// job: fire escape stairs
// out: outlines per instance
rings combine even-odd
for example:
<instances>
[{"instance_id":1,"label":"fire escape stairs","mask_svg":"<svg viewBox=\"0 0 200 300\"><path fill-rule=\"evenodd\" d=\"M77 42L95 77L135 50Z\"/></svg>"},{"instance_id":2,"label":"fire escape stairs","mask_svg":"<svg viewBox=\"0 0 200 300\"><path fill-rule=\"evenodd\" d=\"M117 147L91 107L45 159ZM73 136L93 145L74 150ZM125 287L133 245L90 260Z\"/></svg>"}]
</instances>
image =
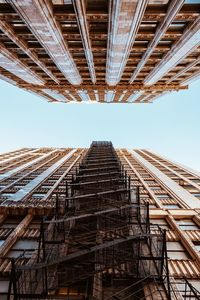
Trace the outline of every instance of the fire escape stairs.
<instances>
[{"instance_id":1,"label":"fire escape stairs","mask_svg":"<svg viewBox=\"0 0 200 300\"><path fill-rule=\"evenodd\" d=\"M119 160L116 152L110 142L93 142L86 155L70 180L66 181L64 193L57 193L54 197L56 201L54 214L43 219L42 218L38 251L26 265L19 265L14 260L11 274L10 293L8 299L18 300L23 299L62 299L58 293L60 288L65 287L67 295L63 299L108 300L144 299L151 300L171 300L172 286L169 279L166 250L166 233L157 226L153 234L149 221L149 204L141 203L139 187L132 186L130 178ZM71 294L70 289L77 290L77 295Z\"/></svg>"}]
</instances>

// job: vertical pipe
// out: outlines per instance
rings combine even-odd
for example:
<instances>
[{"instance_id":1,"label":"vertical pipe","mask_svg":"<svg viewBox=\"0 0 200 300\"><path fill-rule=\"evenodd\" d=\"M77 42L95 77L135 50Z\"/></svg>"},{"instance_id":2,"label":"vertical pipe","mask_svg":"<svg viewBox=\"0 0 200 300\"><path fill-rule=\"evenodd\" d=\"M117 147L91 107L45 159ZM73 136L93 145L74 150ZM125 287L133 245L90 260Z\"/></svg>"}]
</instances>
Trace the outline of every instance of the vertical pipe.
<instances>
[{"instance_id":1,"label":"vertical pipe","mask_svg":"<svg viewBox=\"0 0 200 300\"><path fill-rule=\"evenodd\" d=\"M150 232L150 225L149 210L149 202L147 202L147 212L146 227L146 233L149 234Z\"/></svg>"},{"instance_id":2,"label":"vertical pipe","mask_svg":"<svg viewBox=\"0 0 200 300\"><path fill-rule=\"evenodd\" d=\"M68 209L69 207L69 201L68 196L69 198L68 184L67 179L66 181L66 185L65 183L66 189L66 193L65 197L66 195L65 204L65 209Z\"/></svg>"},{"instance_id":3,"label":"vertical pipe","mask_svg":"<svg viewBox=\"0 0 200 300\"><path fill-rule=\"evenodd\" d=\"M163 238L164 242L164 253L166 265L166 270L167 282L168 294L169 300L173 299L171 297L170 281L169 274L168 264L167 255L167 251L166 236L166 229L164 229L164 234Z\"/></svg>"},{"instance_id":4,"label":"vertical pipe","mask_svg":"<svg viewBox=\"0 0 200 300\"><path fill-rule=\"evenodd\" d=\"M136 201L139 206L140 204L140 188L138 185L136 188Z\"/></svg>"},{"instance_id":5,"label":"vertical pipe","mask_svg":"<svg viewBox=\"0 0 200 300\"><path fill-rule=\"evenodd\" d=\"M128 184L129 198L129 203L131 200L131 179L129 174L128 179Z\"/></svg>"},{"instance_id":6,"label":"vertical pipe","mask_svg":"<svg viewBox=\"0 0 200 300\"><path fill-rule=\"evenodd\" d=\"M17 295L16 278L15 264L15 260L13 257L11 260L11 271L9 285L8 289L7 300L17 300ZM13 293L13 297L11 296ZM13 286L13 290L12 288Z\"/></svg>"}]
</instances>

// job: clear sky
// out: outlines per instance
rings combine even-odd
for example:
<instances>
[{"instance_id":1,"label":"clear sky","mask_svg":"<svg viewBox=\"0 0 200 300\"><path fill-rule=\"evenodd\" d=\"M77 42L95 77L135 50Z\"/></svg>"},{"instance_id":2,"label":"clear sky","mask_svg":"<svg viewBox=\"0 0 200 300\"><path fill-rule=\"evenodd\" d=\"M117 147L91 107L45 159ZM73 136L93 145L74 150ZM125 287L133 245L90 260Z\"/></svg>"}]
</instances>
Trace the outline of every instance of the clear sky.
<instances>
[{"instance_id":1,"label":"clear sky","mask_svg":"<svg viewBox=\"0 0 200 300\"><path fill-rule=\"evenodd\" d=\"M200 170L200 81L191 84L189 90L180 91L162 97L151 104L61 104L49 103L45 100L41 98L19 89L7 83L0 81L0 135L1 139L0 148L0 152L4 152L16 149L22 147L88 147L92 140L111 140L115 147L140 148L145 148L150 149L191 167Z\"/></svg>"}]
</instances>

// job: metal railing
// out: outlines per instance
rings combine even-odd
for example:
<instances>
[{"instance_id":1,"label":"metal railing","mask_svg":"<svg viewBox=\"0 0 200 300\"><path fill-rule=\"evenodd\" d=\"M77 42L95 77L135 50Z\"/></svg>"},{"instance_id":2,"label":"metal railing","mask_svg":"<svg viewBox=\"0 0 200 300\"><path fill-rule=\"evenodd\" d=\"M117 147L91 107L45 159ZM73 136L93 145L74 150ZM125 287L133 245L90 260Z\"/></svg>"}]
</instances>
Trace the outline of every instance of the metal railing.
<instances>
[{"instance_id":1,"label":"metal railing","mask_svg":"<svg viewBox=\"0 0 200 300\"><path fill-rule=\"evenodd\" d=\"M58 194L56 198L55 214L49 219L44 219L41 223L39 247L37 252L24 267L13 263L12 272L13 288L15 300L27 298L48 299L50 291L58 289L59 285L67 287L76 286L80 283L87 284L87 294L91 295L88 286L88 282L93 285L92 278L100 274L106 278L105 274L115 278L115 271L128 280L132 279L134 283L128 284L119 291L113 290L113 295L109 299L143 299L147 298L153 300L156 293L160 295L161 299L180 299L174 298L177 294L170 280L167 262L166 241L166 232L155 224L153 233L149 221L149 204L140 204L139 186L135 189L130 188L130 179L119 161L111 143L100 143L94 142L78 169L65 186L64 195ZM100 161L102 167L106 162L106 168L97 167ZM187 289L194 291L187 283Z\"/></svg>"}]
</instances>

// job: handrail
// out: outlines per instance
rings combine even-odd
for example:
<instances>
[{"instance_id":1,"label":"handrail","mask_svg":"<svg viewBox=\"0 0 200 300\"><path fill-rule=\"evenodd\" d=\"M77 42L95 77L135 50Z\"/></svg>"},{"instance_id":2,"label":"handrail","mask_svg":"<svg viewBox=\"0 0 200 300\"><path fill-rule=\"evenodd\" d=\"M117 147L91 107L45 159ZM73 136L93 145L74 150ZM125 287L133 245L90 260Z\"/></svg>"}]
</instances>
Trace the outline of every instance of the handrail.
<instances>
[{"instance_id":1,"label":"handrail","mask_svg":"<svg viewBox=\"0 0 200 300\"><path fill-rule=\"evenodd\" d=\"M101 180L101 185L98 180L90 188L92 171L97 171L95 167L88 163L86 172L91 171L89 178L85 179L83 167L79 166L79 172L72 174L71 183L65 182L66 186L57 194L54 218L50 220L43 220L41 224L39 250L36 259L23 266L18 265L16 269L19 288L23 295L30 291L35 293L35 286L41 282L41 291L47 292L52 288L51 284L54 277L54 268L47 268L66 262L61 271L66 273L63 282L67 287L75 282L93 277L96 272L106 272L112 268L129 275L127 279L134 278L132 284L111 295L106 300L117 298L127 299L134 296L142 299L145 293L153 299L156 292L162 300L166 294L170 296L170 288L169 273L166 265L167 261L165 241L165 232L157 225L150 226L149 219L149 205L140 203L139 186L136 191L130 187L130 179L122 165L116 163L116 171L122 178L122 183L115 185L110 174L106 173L104 178L108 185ZM84 182L84 188L76 188L78 182ZM87 217L79 222L70 222L80 217L81 212L82 218ZM88 215L88 210L92 206L93 210ZM126 268L126 263L131 262L130 267ZM44 224L49 225L45 231ZM101 158L105 157L99 151ZM55 281L59 278L56 273ZM145 285L145 292L141 292ZM100 173L95 175L98 179ZM141 247L145 242L145 248ZM70 266L67 262L73 262ZM112 156L108 152L108 157ZM120 209L120 213L115 212ZM155 229L154 233L150 229ZM100 168L104 172L104 168Z\"/></svg>"},{"instance_id":2,"label":"handrail","mask_svg":"<svg viewBox=\"0 0 200 300\"><path fill-rule=\"evenodd\" d=\"M197 296L199 300L200 298L200 291L197 290L187 279L188 278L184 278L184 279L186 283L190 288L191 291L193 292L194 296Z\"/></svg>"},{"instance_id":3,"label":"handrail","mask_svg":"<svg viewBox=\"0 0 200 300\"><path fill-rule=\"evenodd\" d=\"M137 281L138 282L135 282L129 286L115 293L111 296L110 296L104 300L114 299L113 298L113 297L117 297L115 296L122 294L120 293L124 292L138 284L139 284L147 280L148 279L150 279L150 275L146 277ZM137 290L136 292L138 292Z\"/></svg>"}]
</instances>

